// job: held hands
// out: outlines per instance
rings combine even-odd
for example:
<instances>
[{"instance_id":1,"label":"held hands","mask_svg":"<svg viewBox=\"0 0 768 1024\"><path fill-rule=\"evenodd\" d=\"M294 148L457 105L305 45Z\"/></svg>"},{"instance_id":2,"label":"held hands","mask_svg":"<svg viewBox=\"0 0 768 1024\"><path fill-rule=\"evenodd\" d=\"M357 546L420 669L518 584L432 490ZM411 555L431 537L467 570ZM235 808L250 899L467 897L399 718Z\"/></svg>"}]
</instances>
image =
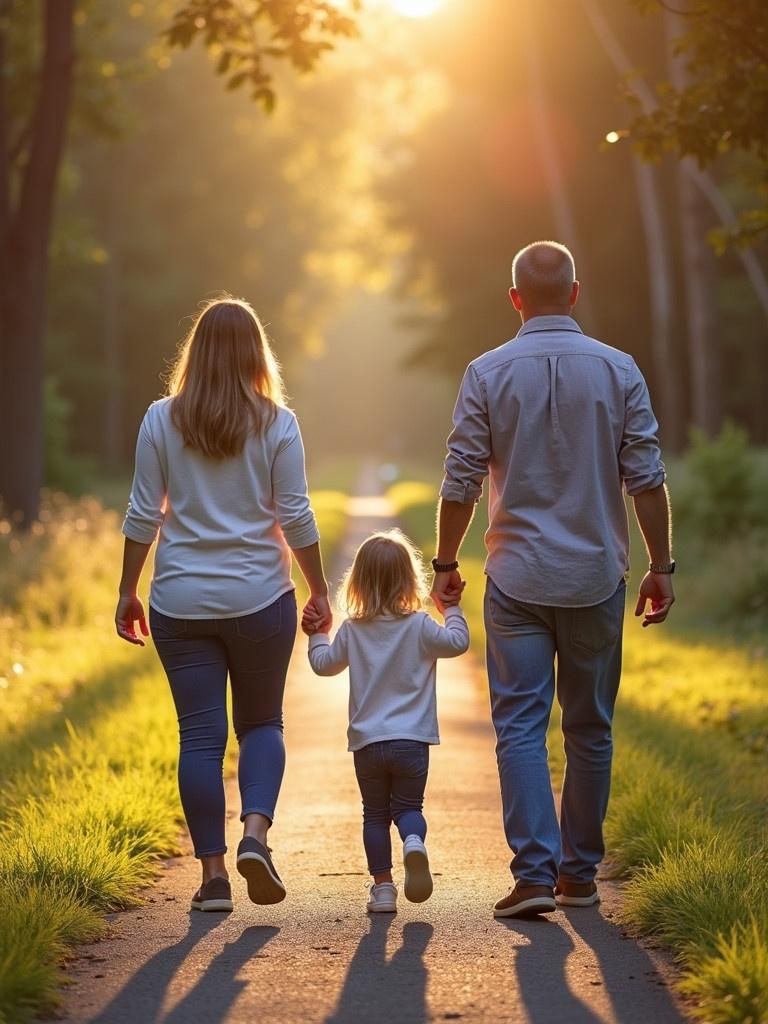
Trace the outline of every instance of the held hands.
<instances>
[{"instance_id":1,"label":"held hands","mask_svg":"<svg viewBox=\"0 0 768 1024\"><path fill-rule=\"evenodd\" d=\"M641 582L634 616L644 615L642 624L644 628L650 625L663 622L667 617L675 598L670 574L661 574L648 572ZM646 602L650 602L650 610L646 611Z\"/></svg>"},{"instance_id":2,"label":"held hands","mask_svg":"<svg viewBox=\"0 0 768 1024\"><path fill-rule=\"evenodd\" d=\"M458 606L460 602L462 593L466 585L457 569L447 573L435 573L431 594L432 599L435 605L442 614L449 607Z\"/></svg>"},{"instance_id":3,"label":"held hands","mask_svg":"<svg viewBox=\"0 0 768 1024\"><path fill-rule=\"evenodd\" d=\"M312 595L305 606L302 615L301 626L304 633L309 636L319 632L328 633L332 625L333 616L329 600L327 595Z\"/></svg>"},{"instance_id":4,"label":"held hands","mask_svg":"<svg viewBox=\"0 0 768 1024\"><path fill-rule=\"evenodd\" d=\"M118 636L130 643L135 645L144 646L144 642L138 634L134 625L138 621L142 636L147 637L149 633L141 600L135 595L120 595L115 616L115 623Z\"/></svg>"}]
</instances>

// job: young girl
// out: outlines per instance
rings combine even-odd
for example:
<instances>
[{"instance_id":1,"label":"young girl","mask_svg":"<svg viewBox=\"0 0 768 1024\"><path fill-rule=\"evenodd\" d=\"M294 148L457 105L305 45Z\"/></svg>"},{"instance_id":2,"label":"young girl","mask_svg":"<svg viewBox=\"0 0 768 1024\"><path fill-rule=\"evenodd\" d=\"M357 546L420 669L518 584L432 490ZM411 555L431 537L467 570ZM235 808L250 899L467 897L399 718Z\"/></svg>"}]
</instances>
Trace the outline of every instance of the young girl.
<instances>
[{"instance_id":1,"label":"young girl","mask_svg":"<svg viewBox=\"0 0 768 1024\"><path fill-rule=\"evenodd\" d=\"M367 908L369 912L396 912L397 889L392 880L390 825L393 820L403 841L404 890L407 900L421 903L430 897L433 886L425 844L427 827L422 811L429 759L429 745L439 743L435 686L437 657L454 657L466 651L470 640L466 621L458 605L445 608L445 626L441 626L421 610L426 594L423 567L412 545L399 530L371 535L359 548L343 585L343 599L348 615L331 644L327 633L313 632L317 625L311 613L305 614L301 625L309 636L309 660L318 675L336 675L349 666L350 682L348 749L353 752L356 774L363 801L363 842L372 879Z\"/></svg>"}]
</instances>

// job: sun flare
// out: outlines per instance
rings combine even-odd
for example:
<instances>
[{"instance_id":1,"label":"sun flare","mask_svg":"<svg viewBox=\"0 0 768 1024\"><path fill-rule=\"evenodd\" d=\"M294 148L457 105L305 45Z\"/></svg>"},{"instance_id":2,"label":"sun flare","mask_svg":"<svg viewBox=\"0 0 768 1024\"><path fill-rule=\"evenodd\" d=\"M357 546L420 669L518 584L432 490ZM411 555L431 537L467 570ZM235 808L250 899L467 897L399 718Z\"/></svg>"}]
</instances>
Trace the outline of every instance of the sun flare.
<instances>
[{"instance_id":1,"label":"sun flare","mask_svg":"<svg viewBox=\"0 0 768 1024\"><path fill-rule=\"evenodd\" d=\"M400 14L410 17L424 17L435 13L441 6L444 0L389 0L390 5Z\"/></svg>"}]
</instances>

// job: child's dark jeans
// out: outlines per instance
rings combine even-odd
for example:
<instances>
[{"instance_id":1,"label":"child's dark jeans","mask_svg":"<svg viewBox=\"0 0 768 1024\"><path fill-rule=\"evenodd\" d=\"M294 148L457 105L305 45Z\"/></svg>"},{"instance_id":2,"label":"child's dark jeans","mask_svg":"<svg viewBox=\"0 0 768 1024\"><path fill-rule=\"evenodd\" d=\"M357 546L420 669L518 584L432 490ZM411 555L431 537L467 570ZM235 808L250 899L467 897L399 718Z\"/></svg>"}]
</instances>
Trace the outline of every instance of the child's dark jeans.
<instances>
[{"instance_id":1,"label":"child's dark jeans","mask_svg":"<svg viewBox=\"0 0 768 1024\"><path fill-rule=\"evenodd\" d=\"M414 834L423 840L426 836L427 826L422 813L423 800L429 765L429 744L420 741L403 739L394 739L372 743L354 752L354 761L357 778L363 802L363 839L370 874L387 872L392 866L390 826L394 820L402 839Z\"/></svg>"}]
</instances>

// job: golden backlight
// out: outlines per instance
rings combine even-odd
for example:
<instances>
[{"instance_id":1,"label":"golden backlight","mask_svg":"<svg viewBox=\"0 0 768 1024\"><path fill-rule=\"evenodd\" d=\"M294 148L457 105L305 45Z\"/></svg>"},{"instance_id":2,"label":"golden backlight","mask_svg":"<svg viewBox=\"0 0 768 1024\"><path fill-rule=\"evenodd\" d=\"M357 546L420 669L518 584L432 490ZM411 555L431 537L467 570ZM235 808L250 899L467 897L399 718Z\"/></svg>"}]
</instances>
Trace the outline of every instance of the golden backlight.
<instances>
[{"instance_id":1,"label":"golden backlight","mask_svg":"<svg viewBox=\"0 0 768 1024\"><path fill-rule=\"evenodd\" d=\"M390 5L399 13L411 17L422 17L430 15L436 12L442 5L445 0L389 0Z\"/></svg>"}]
</instances>

